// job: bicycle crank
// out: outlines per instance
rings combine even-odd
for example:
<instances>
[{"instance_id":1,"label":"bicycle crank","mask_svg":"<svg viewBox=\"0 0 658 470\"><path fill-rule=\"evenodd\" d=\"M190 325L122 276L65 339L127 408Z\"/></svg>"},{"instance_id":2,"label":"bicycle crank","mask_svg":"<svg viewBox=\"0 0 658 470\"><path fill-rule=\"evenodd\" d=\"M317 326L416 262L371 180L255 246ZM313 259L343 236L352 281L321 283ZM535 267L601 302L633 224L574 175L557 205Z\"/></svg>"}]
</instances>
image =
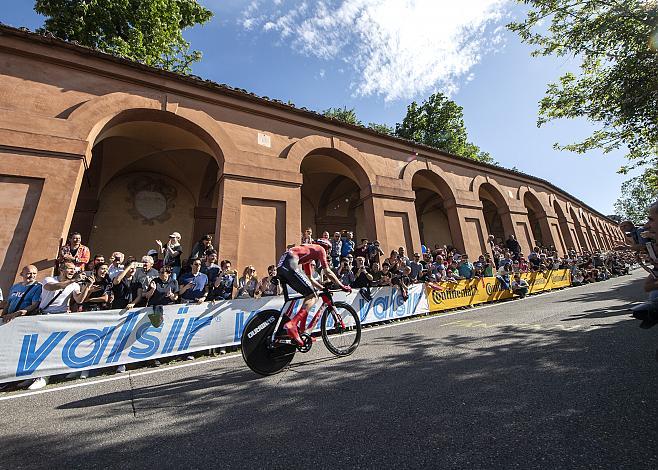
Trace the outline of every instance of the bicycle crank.
<instances>
[{"instance_id":1,"label":"bicycle crank","mask_svg":"<svg viewBox=\"0 0 658 470\"><path fill-rule=\"evenodd\" d=\"M307 333L302 333L300 336L304 344L302 346L298 345L297 348L298 351L304 353L310 351L313 344L313 340L311 336Z\"/></svg>"}]
</instances>

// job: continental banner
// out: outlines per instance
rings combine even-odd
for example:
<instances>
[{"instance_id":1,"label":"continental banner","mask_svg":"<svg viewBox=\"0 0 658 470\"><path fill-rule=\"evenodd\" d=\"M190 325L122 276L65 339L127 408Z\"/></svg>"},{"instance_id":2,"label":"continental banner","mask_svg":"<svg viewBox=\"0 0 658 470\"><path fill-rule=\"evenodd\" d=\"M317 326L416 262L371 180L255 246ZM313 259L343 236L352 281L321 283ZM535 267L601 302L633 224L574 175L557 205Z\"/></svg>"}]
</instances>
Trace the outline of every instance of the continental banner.
<instances>
[{"instance_id":1,"label":"continental banner","mask_svg":"<svg viewBox=\"0 0 658 470\"><path fill-rule=\"evenodd\" d=\"M426 291L430 311L434 312L511 298L515 296L508 290L502 289L498 280L493 276L472 280L462 280L451 283L447 282L427 284ZM529 286L528 294L571 286L570 270L563 269L543 272L524 273L520 276L527 281Z\"/></svg>"}]
</instances>

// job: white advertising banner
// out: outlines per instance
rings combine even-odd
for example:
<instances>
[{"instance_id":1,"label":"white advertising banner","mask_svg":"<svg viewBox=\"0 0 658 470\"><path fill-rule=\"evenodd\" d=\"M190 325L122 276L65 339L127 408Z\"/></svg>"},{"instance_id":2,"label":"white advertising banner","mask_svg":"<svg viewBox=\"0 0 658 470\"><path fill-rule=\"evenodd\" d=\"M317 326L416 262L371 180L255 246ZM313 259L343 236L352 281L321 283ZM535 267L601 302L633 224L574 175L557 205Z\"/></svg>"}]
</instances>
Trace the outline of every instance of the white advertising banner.
<instances>
[{"instance_id":1,"label":"white advertising banner","mask_svg":"<svg viewBox=\"0 0 658 470\"><path fill-rule=\"evenodd\" d=\"M109 367L187 353L212 348L239 344L244 326L256 312L269 308L280 309L283 305L283 297L269 297L260 299L242 299L213 303L164 306L164 322L157 328L152 325L148 316L152 308L22 317L0 326L0 383L31 378ZM334 299L348 302L354 307L364 324L427 313L428 305L423 285L415 285L409 289L409 299L405 302L396 288L378 288L372 290L373 300L368 302L359 294L335 293Z\"/></svg>"}]
</instances>

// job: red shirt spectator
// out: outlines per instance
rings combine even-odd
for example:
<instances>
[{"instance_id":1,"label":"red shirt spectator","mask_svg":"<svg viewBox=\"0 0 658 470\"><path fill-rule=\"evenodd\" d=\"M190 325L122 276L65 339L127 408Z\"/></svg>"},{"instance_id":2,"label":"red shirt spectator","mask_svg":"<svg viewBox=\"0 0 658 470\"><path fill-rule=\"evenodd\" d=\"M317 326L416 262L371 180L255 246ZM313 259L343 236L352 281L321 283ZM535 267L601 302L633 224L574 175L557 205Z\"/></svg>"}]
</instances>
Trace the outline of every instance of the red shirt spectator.
<instances>
[{"instance_id":1,"label":"red shirt spectator","mask_svg":"<svg viewBox=\"0 0 658 470\"><path fill-rule=\"evenodd\" d=\"M69 243L61 248L58 259L59 263L66 262L66 261L74 263L77 271L83 271L86 265L90 260L90 252L89 248L81 244L81 235L77 231L70 234Z\"/></svg>"}]
</instances>

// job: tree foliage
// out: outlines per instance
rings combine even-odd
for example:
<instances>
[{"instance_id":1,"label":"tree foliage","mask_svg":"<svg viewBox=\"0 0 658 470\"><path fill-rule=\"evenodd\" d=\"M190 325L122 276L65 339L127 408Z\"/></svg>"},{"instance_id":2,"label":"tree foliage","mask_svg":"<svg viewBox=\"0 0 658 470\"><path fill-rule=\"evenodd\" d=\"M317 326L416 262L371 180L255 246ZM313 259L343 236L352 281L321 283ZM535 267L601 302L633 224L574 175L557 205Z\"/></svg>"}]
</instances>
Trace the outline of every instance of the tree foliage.
<instances>
[{"instance_id":1,"label":"tree foliage","mask_svg":"<svg viewBox=\"0 0 658 470\"><path fill-rule=\"evenodd\" d=\"M531 7L524 21L512 23L507 27L518 34L523 42L536 46L533 56L554 56L574 58L579 64L579 74L569 72L562 75L556 83L549 84L545 97L540 101L538 125L560 118L585 118L600 127L582 141L565 145L556 144L556 148L582 153L594 149L601 149L606 153L619 148L628 148L627 156L631 162L630 166L622 168L622 172L639 165L650 164L655 167L658 154L658 57L657 49L658 1L648 0L516 0Z\"/></svg>"},{"instance_id":2,"label":"tree foliage","mask_svg":"<svg viewBox=\"0 0 658 470\"><path fill-rule=\"evenodd\" d=\"M622 184L621 195L614 205L616 214L624 220L630 220L637 224L641 224L646 220L648 207L658 199L658 175L655 171L648 169L641 175L630 179Z\"/></svg>"},{"instance_id":3,"label":"tree foliage","mask_svg":"<svg viewBox=\"0 0 658 470\"><path fill-rule=\"evenodd\" d=\"M388 125L376 123L370 122L367 127L377 132L384 134L390 135L394 135L394 129Z\"/></svg>"},{"instance_id":4,"label":"tree foliage","mask_svg":"<svg viewBox=\"0 0 658 470\"><path fill-rule=\"evenodd\" d=\"M201 52L190 49L190 44L183 38L182 31L186 28L209 21L213 15L211 11L198 4L196 0L36 0L35 11L47 17L42 31L46 30L65 40L75 41L86 46L142 63L181 73L190 73L191 64L201 59Z\"/></svg>"},{"instance_id":5,"label":"tree foliage","mask_svg":"<svg viewBox=\"0 0 658 470\"><path fill-rule=\"evenodd\" d=\"M341 108L330 108L325 110L322 114L327 117L341 121L349 124L362 126L363 124L358 118L354 109L353 108L349 109L345 107Z\"/></svg>"},{"instance_id":6,"label":"tree foliage","mask_svg":"<svg viewBox=\"0 0 658 470\"><path fill-rule=\"evenodd\" d=\"M484 152L476 145L468 141L468 137L463 117L463 109L454 102L441 93L435 93L420 104L414 101L407 108L407 113L402 122L396 125L395 134L400 137L455 154L487 163L493 163L493 159L488 153Z\"/></svg>"}]
</instances>

